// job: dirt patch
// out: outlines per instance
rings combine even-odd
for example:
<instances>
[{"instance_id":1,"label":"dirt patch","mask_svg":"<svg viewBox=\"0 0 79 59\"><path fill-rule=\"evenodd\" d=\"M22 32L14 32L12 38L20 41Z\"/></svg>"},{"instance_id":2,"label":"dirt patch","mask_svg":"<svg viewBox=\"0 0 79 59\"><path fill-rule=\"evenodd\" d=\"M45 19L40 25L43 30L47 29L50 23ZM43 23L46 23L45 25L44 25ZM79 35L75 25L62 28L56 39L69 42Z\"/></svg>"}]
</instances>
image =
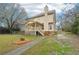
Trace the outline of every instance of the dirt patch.
<instances>
[{"instance_id":1,"label":"dirt patch","mask_svg":"<svg viewBox=\"0 0 79 59\"><path fill-rule=\"evenodd\" d=\"M57 35L57 40L61 42L62 43L66 43L70 45L74 48L73 54L79 54L79 37L77 35L71 34L73 35L69 34L62 33Z\"/></svg>"}]
</instances>

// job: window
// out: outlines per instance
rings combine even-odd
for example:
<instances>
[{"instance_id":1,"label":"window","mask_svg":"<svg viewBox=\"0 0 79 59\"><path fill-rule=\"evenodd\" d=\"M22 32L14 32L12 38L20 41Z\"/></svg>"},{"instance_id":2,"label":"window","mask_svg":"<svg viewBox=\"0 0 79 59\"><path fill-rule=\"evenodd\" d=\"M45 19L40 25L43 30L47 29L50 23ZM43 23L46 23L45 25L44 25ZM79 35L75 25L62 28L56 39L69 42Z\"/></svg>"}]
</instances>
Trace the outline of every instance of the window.
<instances>
[{"instance_id":1,"label":"window","mask_svg":"<svg viewBox=\"0 0 79 59\"><path fill-rule=\"evenodd\" d=\"M53 23L49 23L48 26L50 31L51 30L52 30Z\"/></svg>"}]
</instances>

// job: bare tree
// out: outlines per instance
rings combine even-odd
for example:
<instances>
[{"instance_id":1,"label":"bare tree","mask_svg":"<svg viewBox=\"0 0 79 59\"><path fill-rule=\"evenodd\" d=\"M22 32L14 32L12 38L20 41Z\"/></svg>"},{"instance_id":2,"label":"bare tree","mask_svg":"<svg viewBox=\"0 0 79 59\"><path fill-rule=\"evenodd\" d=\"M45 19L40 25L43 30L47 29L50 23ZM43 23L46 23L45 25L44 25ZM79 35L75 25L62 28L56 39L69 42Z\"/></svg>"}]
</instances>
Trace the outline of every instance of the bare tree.
<instances>
[{"instance_id":1,"label":"bare tree","mask_svg":"<svg viewBox=\"0 0 79 59\"><path fill-rule=\"evenodd\" d=\"M20 20L25 20L27 18L27 14L24 8L20 6L21 5L14 3L16 4L13 3L9 4L11 3L6 4L8 3L4 3L0 4L0 19L1 23L3 23L5 27L7 27L10 31L11 33L12 31L16 26L17 23L18 25L17 21Z\"/></svg>"},{"instance_id":2,"label":"bare tree","mask_svg":"<svg viewBox=\"0 0 79 59\"><path fill-rule=\"evenodd\" d=\"M64 14L62 23L62 27L65 31L69 31L75 33L79 33L79 4L75 4L74 8L71 9L67 11L63 10L65 11Z\"/></svg>"}]
</instances>

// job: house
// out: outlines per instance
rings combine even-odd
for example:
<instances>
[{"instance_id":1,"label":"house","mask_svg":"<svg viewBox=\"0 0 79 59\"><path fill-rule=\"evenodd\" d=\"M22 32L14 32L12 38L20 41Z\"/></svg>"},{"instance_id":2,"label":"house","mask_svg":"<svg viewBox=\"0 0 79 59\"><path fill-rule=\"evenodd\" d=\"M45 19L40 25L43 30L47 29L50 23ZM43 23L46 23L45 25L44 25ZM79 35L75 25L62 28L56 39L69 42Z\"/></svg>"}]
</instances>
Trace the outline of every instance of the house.
<instances>
[{"instance_id":1,"label":"house","mask_svg":"<svg viewBox=\"0 0 79 59\"><path fill-rule=\"evenodd\" d=\"M25 23L25 29L26 27L25 32L25 34L31 34L36 35L40 35L44 36L45 35L52 35L55 31L56 17L56 15L55 10L51 10L49 11L47 4L44 8L44 12L39 14L38 15L27 19Z\"/></svg>"}]
</instances>

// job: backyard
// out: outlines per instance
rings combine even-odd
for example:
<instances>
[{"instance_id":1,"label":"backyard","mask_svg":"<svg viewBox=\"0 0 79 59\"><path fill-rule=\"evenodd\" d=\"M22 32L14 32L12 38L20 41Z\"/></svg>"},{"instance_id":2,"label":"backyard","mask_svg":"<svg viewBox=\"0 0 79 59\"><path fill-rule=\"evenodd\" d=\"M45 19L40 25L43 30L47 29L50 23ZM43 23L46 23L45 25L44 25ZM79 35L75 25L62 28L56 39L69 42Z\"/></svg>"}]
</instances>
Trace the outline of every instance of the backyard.
<instances>
[{"instance_id":1,"label":"backyard","mask_svg":"<svg viewBox=\"0 0 79 59\"><path fill-rule=\"evenodd\" d=\"M78 54L79 50L78 43L79 41L77 36L70 33L61 32L56 35L52 36L46 36L48 37L45 36L42 40L42 36L28 35L17 35L11 34L13 35L10 34L0 35L0 54L5 54L9 52L14 50L18 50L18 48L21 48L21 50L26 49L20 54L23 55L59 55L64 54L62 55L67 54ZM20 39L21 38L25 38L27 42L28 40L33 41L34 41L33 43L29 45L29 44L24 45L26 44L19 45L13 44L14 42ZM36 43L35 41L39 41L40 39L40 42ZM16 56L17 53L18 52L14 53ZM37 43L35 45L32 44ZM21 47L25 46L24 47L24 48ZM34 46L31 46L32 45ZM29 47L31 48L28 48Z\"/></svg>"},{"instance_id":2,"label":"backyard","mask_svg":"<svg viewBox=\"0 0 79 59\"><path fill-rule=\"evenodd\" d=\"M6 3L1 3L0 6L1 7L0 10L0 55L70 55L68 54L72 55L74 54L79 55L79 4L68 3L62 4L50 4L48 3L44 4L43 3L44 6L42 6L40 5L43 5L41 4L37 3L39 4L33 4L35 5L29 4L13 3L12 4ZM43 8L37 8L40 6L42 7ZM34 13L29 13L30 11ZM59 7L64 6L61 8ZM40 13L38 12L41 11ZM30 8L27 8L28 7ZM50 8L51 7L53 8Z\"/></svg>"},{"instance_id":3,"label":"backyard","mask_svg":"<svg viewBox=\"0 0 79 59\"><path fill-rule=\"evenodd\" d=\"M53 37L48 37L44 39L37 45L36 45L23 53L24 55L28 54L26 55L56 55L67 54L71 54L73 51L74 50L73 47L72 47L67 43L60 42L54 39L57 39Z\"/></svg>"},{"instance_id":4,"label":"backyard","mask_svg":"<svg viewBox=\"0 0 79 59\"><path fill-rule=\"evenodd\" d=\"M23 45L17 45L13 43L15 42L21 38L25 38L27 40L31 40L31 41L37 38L38 37L32 35L28 36L30 35L23 36L25 35L20 35L8 34L2 34L4 35L0 35L0 54L4 54L8 52L17 48L17 47L21 47Z\"/></svg>"}]
</instances>

